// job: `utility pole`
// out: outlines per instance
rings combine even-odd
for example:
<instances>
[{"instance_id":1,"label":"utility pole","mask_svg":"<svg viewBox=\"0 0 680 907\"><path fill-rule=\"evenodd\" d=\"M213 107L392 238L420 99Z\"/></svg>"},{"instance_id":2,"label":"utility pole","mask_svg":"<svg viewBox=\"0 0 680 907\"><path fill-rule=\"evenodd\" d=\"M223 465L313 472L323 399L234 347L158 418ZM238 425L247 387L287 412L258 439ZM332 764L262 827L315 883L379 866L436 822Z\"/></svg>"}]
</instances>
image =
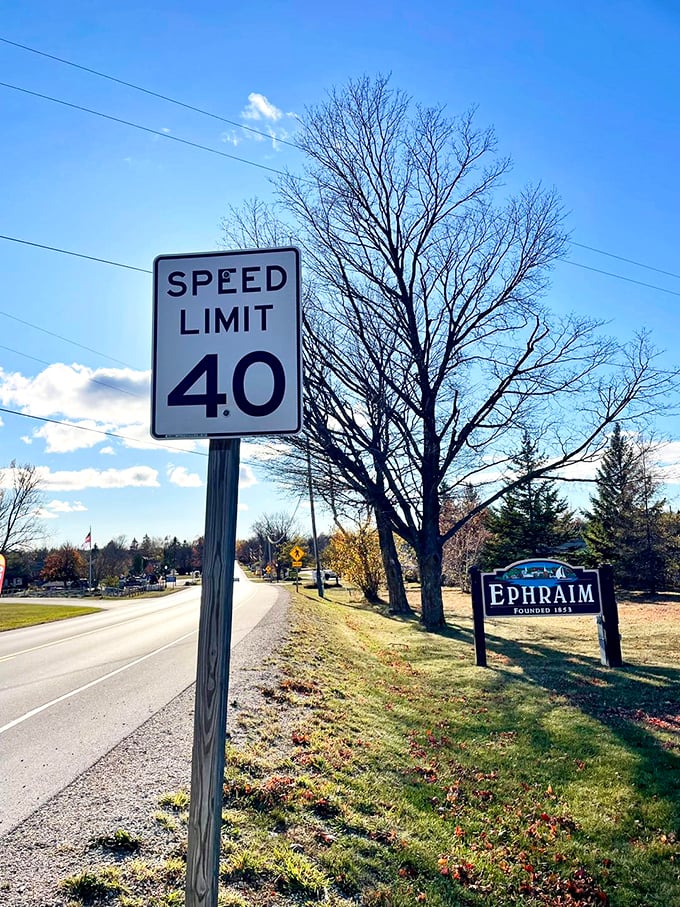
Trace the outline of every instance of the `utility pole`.
<instances>
[{"instance_id":1,"label":"utility pole","mask_svg":"<svg viewBox=\"0 0 680 907\"><path fill-rule=\"evenodd\" d=\"M324 584L321 570L317 539L315 515L311 463L310 447L308 442L306 448L309 493L314 555L316 567L317 589L319 597L324 598Z\"/></svg>"}]
</instances>

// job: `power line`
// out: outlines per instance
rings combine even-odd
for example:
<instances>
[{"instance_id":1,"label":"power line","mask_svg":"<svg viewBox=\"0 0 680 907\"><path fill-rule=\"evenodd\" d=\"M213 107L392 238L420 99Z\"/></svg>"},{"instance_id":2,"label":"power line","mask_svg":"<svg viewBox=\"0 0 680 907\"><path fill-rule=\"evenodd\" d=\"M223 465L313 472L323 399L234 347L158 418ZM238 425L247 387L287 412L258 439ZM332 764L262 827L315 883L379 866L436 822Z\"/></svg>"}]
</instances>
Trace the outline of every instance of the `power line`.
<instances>
[{"instance_id":1,"label":"power line","mask_svg":"<svg viewBox=\"0 0 680 907\"><path fill-rule=\"evenodd\" d=\"M15 242L63 254L122 268L130 268L141 273L152 274L150 270L127 265L122 263L99 257L84 254L41 243L32 242L7 235L0 235L0 240ZM612 272L590 266L565 258L558 259L573 266L671 295L680 296L680 292L656 285L640 281ZM0 310L0 315L11 318L22 323L80 347L90 352L104 356L113 361L131 368L136 367L102 353L57 334L51 332L4 312Z\"/></svg>"},{"instance_id":2,"label":"power line","mask_svg":"<svg viewBox=\"0 0 680 907\"><path fill-rule=\"evenodd\" d=\"M127 390L89 376L88 381L102 386L111 390L131 396L141 398L147 395L136 392ZM39 358L18 350L9 347L1 344L0 348L40 363L49 367L55 363Z\"/></svg>"},{"instance_id":3,"label":"power line","mask_svg":"<svg viewBox=\"0 0 680 907\"><path fill-rule=\"evenodd\" d=\"M141 268L123 263L49 245L30 241L7 235L0 234L0 240L4 240L51 251L78 258L147 274L152 274L151 270ZM11 319L46 334L71 344L87 351L134 370L139 370L137 367L90 347L84 345L64 336L45 329L9 313L0 310L0 315Z\"/></svg>"},{"instance_id":4,"label":"power line","mask_svg":"<svg viewBox=\"0 0 680 907\"><path fill-rule=\"evenodd\" d=\"M205 151L216 155L252 166L279 175L285 175L283 171L207 146L158 130L117 117L89 108L5 82L0 81L0 86L73 109L142 131L146 133L177 142L187 146Z\"/></svg>"},{"instance_id":5,"label":"power line","mask_svg":"<svg viewBox=\"0 0 680 907\"><path fill-rule=\"evenodd\" d=\"M293 142L282 139L255 128L229 119L215 113L143 87L136 84L57 56L0 36L0 42L25 50L29 52L124 86L183 108L192 111L257 135L300 150L300 146Z\"/></svg>"},{"instance_id":6,"label":"power line","mask_svg":"<svg viewBox=\"0 0 680 907\"><path fill-rule=\"evenodd\" d=\"M137 267L131 265L68 250L48 245L0 234L0 239L26 245L40 248L61 253L83 259L108 264L113 266L148 274L152 274L151 270Z\"/></svg>"},{"instance_id":7,"label":"power line","mask_svg":"<svg viewBox=\"0 0 680 907\"><path fill-rule=\"evenodd\" d=\"M88 108L4 82L0 82L0 86L8 88L108 120L183 144L262 169L282 176L286 175L283 171L185 139ZM28 241L0 234L0 239L31 245L89 260L91 260L145 273L152 273L148 270L118 262ZM570 259L562 258L564 262L583 269L676 296L680 296L679 292L583 264ZM640 263L630 259L572 241L573 245L670 276L680 278L680 275Z\"/></svg>"},{"instance_id":8,"label":"power line","mask_svg":"<svg viewBox=\"0 0 680 907\"><path fill-rule=\"evenodd\" d=\"M26 51L137 91L199 114L203 115L270 140L278 142L299 150L303 150L299 144L275 136L242 123L237 122L203 108L196 106L117 77L16 41L0 36L0 42ZM675 278L680 279L680 274L653 266L585 244L570 240L571 245L642 268ZM73 105L69 105L105 118L107 115ZM27 92L58 103L68 103L31 92ZM232 155L234 159L258 166L263 166ZM28 91L17 86L5 85L19 91ZM126 124L142 129L148 128L128 123ZM217 151L198 145L204 150ZM168 133L154 133L169 137ZM282 171L274 170L277 174ZM183 142L187 140L176 139Z\"/></svg>"},{"instance_id":9,"label":"power line","mask_svg":"<svg viewBox=\"0 0 680 907\"><path fill-rule=\"evenodd\" d=\"M0 412L18 416L65 427L98 434L138 444L139 438L132 438L116 433L75 424L51 418L38 416L13 410L8 408L0 407ZM185 453L191 453L205 457L207 457L209 453L198 450L186 450L150 440L143 443L168 450Z\"/></svg>"},{"instance_id":10,"label":"power line","mask_svg":"<svg viewBox=\"0 0 680 907\"><path fill-rule=\"evenodd\" d=\"M609 252L584 244L569 240L570 244L576 247L591 251L601 255L613 258L641 268L649 270L668 276L675 278L680 279L680 274L642 263L626 257Z\"/></svg>"},{"instance_id":11,"label":"power line","mask_svg":"<svg viewBox=\"0 0 680 907\"><path fill-rule=\"evenodd\" d=\"M0 315L8 318L55 338L71 344L79 348L103 357L131 369L138 371L137 367L97 350L74 341L69 338L43 328L9 313L0 310Z\"/></svg>"},{"instance_id":12,"label":"power line","mask_svg":"<svg viewBox=\"0 0 680 907\"><path fill-rule=\"evenodd\" d=\"M618 274L582 264L566 258L561 258L558 260L572 265L576 267L618 279L624 281L655 290L675 296L680 296L680 292L671 290L666 288L644 282Z\"/></svg>"}]
</instances>

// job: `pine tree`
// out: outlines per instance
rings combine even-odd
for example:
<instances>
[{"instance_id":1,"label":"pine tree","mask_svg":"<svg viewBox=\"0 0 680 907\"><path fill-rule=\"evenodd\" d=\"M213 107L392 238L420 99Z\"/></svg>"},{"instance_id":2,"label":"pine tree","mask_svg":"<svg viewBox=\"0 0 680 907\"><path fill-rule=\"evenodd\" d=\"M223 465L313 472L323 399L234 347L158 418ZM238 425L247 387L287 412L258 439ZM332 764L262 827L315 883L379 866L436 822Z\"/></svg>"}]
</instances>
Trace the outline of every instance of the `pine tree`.
<instances>
[{"instance_id":1,"label":"pine tree","mask_svg":"<svg viewBox=\"0 0 680 907\"><path fill-rule=\"evenodd\" d=\"M624 435L618 422L596 475L597 496L590 498L591 506L586 515L587 524L584 534L592 562L612 564L617 583L628 588L641 588L654 592L664 583L666 543L662 516L663 500L655 499L657 485L647 466L647 449Z\"/></svg>"},{"instance_id":2,"label":"pine tree","mask_svg":"<svg viewBox=\"0 0 680 907\"><path fill-rule=\"evenodd\" d=\"M512 460L517 478L526 477L521 483L503 497L501 506L488 510L486 525L490 537L485 547L483 562L486 568L497 568L525 558L550 556L555 547L569 539L574 533L574 516L565 499L560 497L553 479L537 479L531 476L543 463L538 451L538 443L532 440L529 432L524 430L520 452Z\"/></svg>"}]
</instances>

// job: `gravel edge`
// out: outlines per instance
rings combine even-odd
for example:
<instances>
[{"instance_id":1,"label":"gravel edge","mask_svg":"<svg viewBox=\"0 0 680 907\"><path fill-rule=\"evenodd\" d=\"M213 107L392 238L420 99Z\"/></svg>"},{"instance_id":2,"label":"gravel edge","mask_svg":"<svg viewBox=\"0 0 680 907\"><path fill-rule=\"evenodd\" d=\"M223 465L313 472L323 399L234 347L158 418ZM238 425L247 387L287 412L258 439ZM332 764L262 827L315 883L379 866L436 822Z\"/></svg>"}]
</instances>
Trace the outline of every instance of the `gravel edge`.
<instances>
[{"instance_id":1,"label":"gravel edge","mask_svg":"<svg viewBox=\"0 0 680 907\"><path fill-rule=\"evenodd\" d=\"M144 859L161 859L177 848L176 837L153 819L161 794L190 786L195 684L191 685L31 816L0 839L0 906L5 907L66 907L70 900L57 889L61 879L112 862L112 854L90 846L93 839L121 828L142 839ZM277 594L274 605L250 633L232 651L229 694L228 728L231 741L238 746L240 735L236 714L256 713L262 701L261 687L275 687L279 676L272 657L287 639L289 598L284 589L273 587Z\"/></svg>"}]
</instances>

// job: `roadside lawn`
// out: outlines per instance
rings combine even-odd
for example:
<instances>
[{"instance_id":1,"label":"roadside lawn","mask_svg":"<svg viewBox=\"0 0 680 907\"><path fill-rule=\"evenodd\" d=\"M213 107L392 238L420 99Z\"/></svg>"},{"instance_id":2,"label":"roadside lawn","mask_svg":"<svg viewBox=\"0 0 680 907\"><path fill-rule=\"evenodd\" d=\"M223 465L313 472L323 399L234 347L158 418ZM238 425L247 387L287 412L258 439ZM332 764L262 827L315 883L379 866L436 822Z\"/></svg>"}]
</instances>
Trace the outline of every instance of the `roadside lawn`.
<instances>
[{"instance_id":1,"label":"roadside lawn","mask_svg":"<svg viewBox=\"0 0 680 907\"><path fill-rule=\"evenodd\" d=\"M45 605L27 604L17 601L0 603L0 632L52 621L56 621L97 612L103 609L97 607L62 605Z\"/></svg>"},{"instance_id":2,"label":"roadside lawn","mask_svg":"<svg viewBox=\"0 0 680 907\"><path fill-rule=\"evenodd\" d=\"M594 618L511 619L487 622L488 669L475 668L469 597L446 591L448 629L439 635L424 632L416 620L389 618L333 589L320 601L312 589L292 594L290 641L278 656L281 677L276 687L264 689L265 707L255 712L234 710L238 744L228 747L224 792L220 905L227 907L330 904L336 907L444 907L450 905L550 907L667 907L680 903L680 604L676 601L620 603L624 668L613 670L600 666ZM144 841L99 869L63 881L73 903L106 903L137 907L182 905L188 795L185 791L159 792L158 822L169 836L169 857L162 863L144 859Z\"/></svg>"}]
</instances>

